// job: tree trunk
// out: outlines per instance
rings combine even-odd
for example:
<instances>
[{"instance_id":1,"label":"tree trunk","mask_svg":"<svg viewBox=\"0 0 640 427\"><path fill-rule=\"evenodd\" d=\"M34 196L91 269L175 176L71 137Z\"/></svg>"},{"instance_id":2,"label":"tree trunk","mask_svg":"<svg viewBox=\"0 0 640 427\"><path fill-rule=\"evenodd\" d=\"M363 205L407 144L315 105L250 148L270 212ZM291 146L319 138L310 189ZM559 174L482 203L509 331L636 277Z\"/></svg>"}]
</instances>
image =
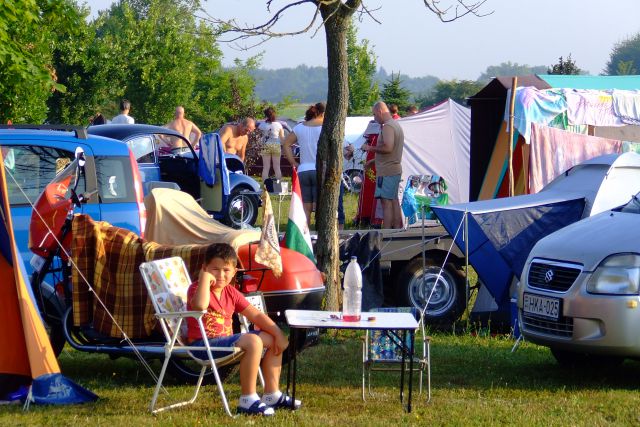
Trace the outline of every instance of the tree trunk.
<instances>
[{"instance_id":1,"label":"tree trunk","mask_svg":"<svg viewBox=\"0 0 640 427\"><path fill-rule=\"evenodd\" d=\"M316 226L318 234L316 245L316 256L319 270L326 274L326 294L325 309L330 310L340 310L339 249L337 227L337 214L339 191L342 172L342 148L345 122L348 108L348 67L346 43L346 37L351 17L360 4L360 0L348 1L346 5L340 1L329 2L321 7L321 14L324 21L327 48L328 84L327 105L324 122L318 145L316 166L319 192L316 210Z\"/></svg>"}]
</instances>

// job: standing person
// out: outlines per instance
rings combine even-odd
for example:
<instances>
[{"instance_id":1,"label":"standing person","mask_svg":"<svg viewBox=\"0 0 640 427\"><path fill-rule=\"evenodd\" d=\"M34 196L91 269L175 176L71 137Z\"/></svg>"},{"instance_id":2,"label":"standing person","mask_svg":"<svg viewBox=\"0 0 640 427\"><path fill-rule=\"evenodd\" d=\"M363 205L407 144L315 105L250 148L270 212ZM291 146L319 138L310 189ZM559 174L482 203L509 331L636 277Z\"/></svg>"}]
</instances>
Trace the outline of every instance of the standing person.
<instances>
[{"instance_id":1,"label":"standing person","mask_svg":"<svg viewBox=\"0 0 640 427\"><path fill-rule=\"evenodd\" d=\"M318 142L324 118L325 103L318 103L309 107L305 114L305 121L295 126L293 130L286 138L283 146L285 155L292 166L297 169L300 182L303 204L307 219L307 223L310 227L311 221L311 214L315 209L315 205L317 201L317 194L318 190L316 174L316 159ZM296 162L293 156L291 146L297 142L300 148L300 165Z\"/></svg>"},{"instance_id":2,"label":"standing person","mask_svg":"<svg viewBox=\"0 0 640 427\"><path fill-rule=\"evenodd\" d=\"M198 323L194 318L187 318L188 341L193 345L202 346L206 337L211 347L238 347L245 351L240 362L240 375L241 395L239 400L238 413L254 415L273 415L275 409L291 408L292 398L278 390L282 364L282 353L288 346L288 340L280 329L268 316L252 306L234 286L229 286L234 279L237 271L237 254L229 244L212 244L207 248L204 262L200 270L198 280L190 285L187 294L188 301L187 310L205 310L202 320L207 337L202 336ZM242 334L233 334L232 319L233 313L240 313L260 329ZM264 379L264 392L261 400L256 392L256 383L259 365L262 367ZM295 404L296 410L302 404L296 399Z\"/></svg>"},{"instance_id":3,"label":"standing person","mask_svg":"<svg viewBox=\"0 0 640 427\"><path fill-rule=\"evenodd\" d=\"M370 151L375 153L375 164L377 177L374 197L380 199L383 207L383 223L385 228L403 228L403 219L398 199L398 192L402 171L402 158L404 143L404 136L402 128L392 117L389 109L385 103L380 101L375 104L372 109L375 121L381 124L381 130L375 147L366 143L361 147L364 152Z\"/></svg>"},{"instance_id":4,"label":"standing person","mask_svg":"<svg viewBox=\"0 0 640 427\"><path fill-rule=\"evenodd\" d=\"M407 108L407 115L409 116L417 114L419 112L418 108L414 105L412 105Z\"/></svg>"},{"instance_id":5,"label":"standing person","mask_svg":"<svg viewBox=\"0 0 640 427\"><path fill-rule=\"evenodd\" d=\"M112 119L111 124L134 124L135 122L134 118L129 115L131 107L131 102L123 98L120 103L120 114L116 116Z\"/></svg>"},{"instance_id":6,"label":"standing person","mask_svg":"<svg viewBox=\"0 0 640 427\"><path fill-rule=\"evenodd\" d=\"M196 147L199 143L202 133L198 127L191 121L185 118L185 112L184 107L180 106L175 108L174 119L164 127L175 130L180 133ZM186 148L184 145L182 140L176 139L176 144L180 145L172 148ZM191 141L191 134L194 133L194 139Z\"/></svg>"},{"instance_id":7,"label":"standing person","mask_svg":"<svg viewBox=\"0 0 640 427\"><path fill-rule=\"evenodd\" d=\"M236 124L228 124L223 126L220 131L220 136L222 144L226 153L238 155L244 163L248 139L248 135L256 129L255 120L250 117L246 117Z\"/></svg>"},{"instance_id":8,"label":"standing person","mask_svg":"<svg viewBox=\"0 0 640 427\"><path fill-rule=\"evenodd\" d=\"M262 179L263 183L268 179L272 161L275 175L277 180L281 180L282 176L280 167L281 145L284 141L284 131L283 127L276 119L276 113L274 107L268 107L264 112L266 120L257 127L263 135L263 147L261 151L261 155L263 160Z\"/></svg>"}]
</instances>

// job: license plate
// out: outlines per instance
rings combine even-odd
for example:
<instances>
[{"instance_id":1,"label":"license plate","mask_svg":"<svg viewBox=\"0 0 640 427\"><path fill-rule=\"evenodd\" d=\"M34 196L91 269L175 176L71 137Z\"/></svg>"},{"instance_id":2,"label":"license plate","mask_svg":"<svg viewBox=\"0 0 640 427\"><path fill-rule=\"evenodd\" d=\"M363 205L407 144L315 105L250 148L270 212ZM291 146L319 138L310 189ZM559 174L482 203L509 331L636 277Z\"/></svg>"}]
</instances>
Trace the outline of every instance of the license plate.
<instances>
[{"instance_id":1,"label":"license plate","mask_svg":"<svg viewBox=\"0 0 640 427\"><path fill-rule=\"evenodd\" d=\"M550 318L557 320L559 316L560 306L560 299L547 297L525 293L523 297L523 312L528 314Z\"/></svg>"},{"instance_id":2,"label":"license plate","mask_svg":"<svg viewBox=\"0 0 640 427\"><path fill-rule=\"evenodd\" d=\"M30 265L34 268L35 271L40 272L45 262L45 258L42 257L34 254L31 259L30 261Z\"/></svg>"}]
</instances>

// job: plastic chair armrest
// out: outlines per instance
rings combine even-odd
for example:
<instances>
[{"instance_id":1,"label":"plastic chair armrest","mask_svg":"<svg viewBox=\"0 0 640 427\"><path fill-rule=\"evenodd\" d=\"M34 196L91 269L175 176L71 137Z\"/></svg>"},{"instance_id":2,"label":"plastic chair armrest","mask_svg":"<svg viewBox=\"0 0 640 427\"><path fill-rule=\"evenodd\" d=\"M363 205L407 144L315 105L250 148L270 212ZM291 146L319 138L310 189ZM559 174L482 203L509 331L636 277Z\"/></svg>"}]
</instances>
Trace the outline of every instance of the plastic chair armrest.
<instances>
[{"instance_id":1,"label":"plastic chair armrest","mask_svg":"<svg viewBox=\"0 0 640 427\"><path fill-rule=\"evenodd\" d=\"M178 311L180 312L162 313L156 313L155 315L156 317L165 319L180 318L190 317L195 318L201 318L207 311Z\"/></svg>"}]
</instances>

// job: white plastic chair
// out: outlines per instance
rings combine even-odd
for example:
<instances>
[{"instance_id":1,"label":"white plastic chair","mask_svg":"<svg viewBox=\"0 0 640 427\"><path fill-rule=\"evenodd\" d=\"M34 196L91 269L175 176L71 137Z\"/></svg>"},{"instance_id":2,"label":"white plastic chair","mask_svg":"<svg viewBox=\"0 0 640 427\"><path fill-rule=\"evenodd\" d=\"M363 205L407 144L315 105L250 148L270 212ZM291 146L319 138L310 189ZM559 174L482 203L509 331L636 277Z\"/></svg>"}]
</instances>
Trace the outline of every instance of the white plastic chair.
<instances>
[{"instance_id":1,"label":"white plastic chair","mask_svg":"<svg viewBox=\"0 0 640 427\"><path fill-rule=\"evenodd\" d=\"M365 401L365 388L371 395L371 371L400 371L402 360L402 349L393 339L381 330L367 330L363 344L362 397ZM371 312L412 313L415 317L419 317L418 322L421 335L416 334L414 341L414 371L419 371L419 391L422 395L424 373L426 372L428 397L427 402L431 400L430 355L430 337L425 334L424 320L419 310L409 307L372 308ZM409 361L405 359L406 367L406 372L409 371ZM409 346L410 342L407 334L405 346ZM409 372L410 376L413 372Z\"/></svg>"},{"instance_id":2,"label":"white plastic chair","mask_svg":"<svg viewBox=\"0 0 640 427\"><path fill-rule=\"evenodd\" d=\"M205 372L210 368L213 373L226 413L232 416L217 368L238 362L244 353L241 349L234 347L211 347L206 339L203 346L185 345L183 339L186 335L186 319L190 317L197 320L202 336L206 336L202 321L202 317L207 311L187 311L187 291L191 282L184 262L180 256L142 263L139 267L166 341L164 348L164 361L152 399L150 406L151 412L155 414L165 410L183 406L193 403L197 398ZM169 361L171 357L178 357L191 358L202 366L195 390L191 399L156 409L156 404ZM227 350L230 354L220 358L214 359L212 352ZM200 359L194 355L193 351L206 352L208 359Z\"/></svg>"}]
</instances>

